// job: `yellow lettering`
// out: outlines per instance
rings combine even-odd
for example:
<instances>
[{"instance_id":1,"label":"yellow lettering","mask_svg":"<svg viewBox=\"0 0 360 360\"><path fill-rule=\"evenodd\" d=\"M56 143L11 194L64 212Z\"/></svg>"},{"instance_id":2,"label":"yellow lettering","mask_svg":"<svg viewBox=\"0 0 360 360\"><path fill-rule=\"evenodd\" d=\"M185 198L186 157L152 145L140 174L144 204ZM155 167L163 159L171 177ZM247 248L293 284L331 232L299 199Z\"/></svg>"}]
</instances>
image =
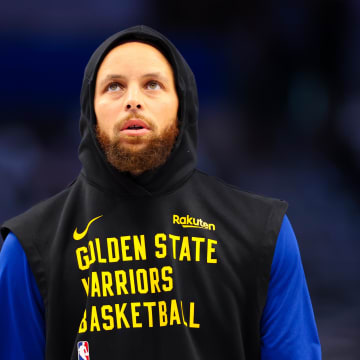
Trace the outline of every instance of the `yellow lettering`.
<instances>
[{"instance_id":1,"label":"yellow lettering","mask_svg":"<svg viewBox=\"0 0 360 360\"><path fill-rule=\"evenodd\" d=\"M189 320L189 327L192 328L199 328L200 326L200 324L194 322L194 311L195 313L194 309L195 305L194 302L190 302Z\"/></svg>"},{"instance_id":2,"label":"yellow lettering","mask_svg":"<svg viewBox=\"0 0 360 360\"><path fill-rule=\"evenodd\" d=\"M86 310L85 308L84 314L79 327L78 333L85 333L87 330L86 312Z\"/></svg>"},{"instance_id":3,"label":"yellow lettering","mask_svg":"<svg viewBox=\"0 0 360 360\"><path fill-rule=\"evenodd\" d=\"M122 324L123 322L126 328L130 328L130 325L124 313L125 309L126 309L127 303L123 303L121 309L120 308L119 304L115 304L115 311L116 315L117 329L118 329L122 328Z\"/></svg>"},{"instance_id":4,"label":"yellow lettering","mask_svg":"<svg viewBox=\"0 0 360 360\"><path fill-rule=\"evenodd\" d=\"M217 241L216 240L208 239L207 254L207 263L217 263L217 259L216 258L212 258L212 254L215 253L215 248L213 246L217 245Z\"/></svg>"},{"instance_id":5,"label":"yellow lettering","mask_svg":"<svg viewBox=\"0 0 360 360\"><path fill-rule=\"evenodd\" d=\"M163 284L162 287L163 291L172 291L173 287L173 280L171 276L167 275L167 273L170 274L174 273L173 272L173 270L171 266L164 266L161 270L161 277L163 281L167 282L167 286L166 284Z\"/></svg>"},{"instance_id":6,"label":"yellow lettering","mask_svg":"<svg viewBox=\"0 0 360 360\"><path fill-rule=\"evenodd\" d=\"M110 263L114 262L118 262L120 258L119 251L119 246L118 239L114 237L109 237L111 238L107 238L108 257Z\"/></svg>"},{"instance_id":7,"label":"yellow lettering","mask_svg":"<svg viewBox=\"0 0 360 360\"><path fill-rule=\"evenodd\" d=\"M161 241L165 242L166 240L166 235L162 233L159 233L155 235L155 247L161 250L155 250L155 256L158 258L165 258L167 254L167 251L166 244L159 242Z\"/></svg>"},{"instance_id":8,"label":"yellow lettering","mask_svg":"<svg viewBox=\"0 0 360 360\"><path fill-rule=\"evenodd\" d=\"M182 324L181 323L181 321L180 316L176 299L172 299L171 301L170 314L170 319L169 324L171 327L174 323L175 320L178 325Z\"/></svg>"},{"instance_id":9,"label":"yellow lettering","mask_svg":"<svg viewBox=\"0 0 360 360\"><path fill-rule=\"evenodd\" d=\"M176 242L180 240L180 236L169 234L169 236L173 241L172 240L173 254L173 259L176 259Z\"/></svg>"},{"instance_id":10,"label":"yellow lettering","mask_svg":"<svg viewBox=\"0 0 360 360\"><path fill-rule=\"evenodd\" d=\"M182 314L183 323L187 328L188 325L186 321L185 320L183 308L183 304L181 300L180 302L181 306L181 310Z\"/></svg>"},{"instance_id":11,"label":"yellow lettering","mask_svg":"<svg viewBox=\"0 0 360 360\"><path fill-rule=\"evenodd\" d=\"M149 289L148 288L148 284L147 271L144 269L139 269L136 271L137 287L138 291L140 294L144 294L148 293Z\"/></svg>"},{"instance_id":12,"label":"yellow lettering","mask_svg":"<svg viewBox=\"0 0 360 360\"><path fill-rule=\"evenodd\" d=\"M131 293L134 294L136 293L135 285L134 276L134 270L132 269L130 269L129 272L130 281Z\"/></svg>"},{"instance_id":13,"label":"yellow lettering","mask_svg":"<svg viewBox=\"0 0 360 360\"><path fill-rule=\"evenodd\" d=\"M101 308L102 319L106 321L108 321L108 323L103 323L103 329L107 331L113 330L114 328L114 320L112 315L107 314L107 312L112 313L113 311L112 307L109 305L103 305Z\"/></svg>"},{"instance_id":14,"label":"yellow lettering","mask_svg":"<svg viewBox=\"0 0 360 360\"><path fill-rule=\"evenodd\" d=\"M165 301L160 301L158 302L159 316L159 323L160 327L166 326L168 322L167 314L167 310L166 303Z\"/></svg>"},{"instance_id":15,"label":"yellow lettering","mask_svg":"<svg viewBox=\"0 0 360 360\"><path fill-rule=\"evenodd\" d=\"M122 259L124 261L132 261L133 259L133 257L128 255L127 253L130 247L125 243L131 239L131 237L129 236L121 236L120 239L121 243Z\"/></svg>"},{"instance_id":16,"label":"yellow lettering","mask_svg":"<svg viewBox=\"0 0 360 360\"><path fill-rule=\"evenodd\" d=\"M138 323L137 321L137 317L141 314L135 309L140 306L141 306L141 303L139 302L133 302L132 304L131 302L131 306L132 322L133 328L140 328L142 327L142 323Z\"/></svg>"},{"instance_id":17,"label":"yellow lettering","mask_svg":"<svg viewBox=\"0 0 360 360\"><path fill-rule=\"evenodd\" d=\"M90 265L94 263L96 259L94 246L93 241L90 240L88 244L88 248L90 253L90 258L89 265Z\"/></svg>"},{"instance_id":18,"label":"yellow lettering","mask_svg":"<svg viewBox=\"0 0 360 360\"><path fill-rule=\"evenodd\" d=\"M85 247L81 247L76 249L76 255L79 269L81 270L85 270L89 269L90 265L89 256L85 254L89 253L88 252L88 249ZM81 253L85 253L84 254L82 257Z\"/></svg>"},{"instance_id":19,"label":"yellow lettering","mask_svg":"<svg viewBox=\"0 0 360 360\"><path fill-rule=\"evenodd\" d=\"M140 235L140 240L139 237L136 235L134 235L134 247L135 259L138 260L146 260L146 254L145 239L144 235Z\"/></svg>"},{"instance_id":20,"label":"yellow lettering","mask_svg":"<svg viewBox=\"0 0 360 360\"><path fill-rule=\"evenodd\" d=\"M125 271L123 270L117 270L119 271L115 271L114 275L115 277L116 289L117 295L128 294L128 291L125 286L127 284L127 280ZM120 277L121 275L121 279L120 281Z\"/></svg>"},{"instance_id":21,"label":"yellow lettering","mask_svg":"<svg viewBox=\"0 0 360 360\"><path fill-rule=\"evenodd\" d=\"M91 297L95 297L96 296L101 297L100 286L98 276L96 272L92 272L91 275L90 279L91 287Z\"/></svg>"},{"instance_id":22,"label":"yellow lettering","mask_svg":"<svg viewBox=\"0 0 360 360\"><path fill-rule=\"evenodd\" d=\"M159 285L159 272L157 268L151 268L149 269L149 273L150 283L151 293L160 292L161 292Z\"/></svg>"},{"instance_id":23,"label":"yellow lettering","mask_svg":"<svg viewBox=\"0 0 360 360\"><path fill-rule=\"evenodd\" d=\"M187 259L187 261L191 261L190 249L189 244L188 236L184 236L183 239L181 248L179 257L179 261L183 261L184 257L188 258Z\"/></svg>"},{"instance_id":24,"label":"yellow lettering","mask_svg":"<svg viewBox=\"0 0 360 360\"><path fill-rule=\"evenodd\" d=\"M200 260L200 244L204 242L205 242L205 238L196 237L192 237L192 241L194 241L196 245L195 250L195 261L199 262Z\"/></svg>"},{"instance_id":25,"label":"yellow lettering","mask_svg":"<svg viewBox=\"0 0 360 360\"><path fill-rule=\"evenodd\" d=\"M92 306L91 313L90 331L93 332L96 328L96 331L100 331L100 326L98 318L97 309L96 311L96 306Z\"/></svg>"},{"instance_id":26,"label":"yellow lettering","mask_svg":"<svg viewBox=\"0 0 360 360\"><path fill-rule=\"evenodd\" d=\"M89 276L87 279L83 278L81 280L84 287L85 291L88 297L89 293Z\"/></svg>"},{"instance_id":27,"label":"yellow lettering","mask_svg":"<svg viewBox=\"0 0 360 360\"><path fill-rule=\"evenodd\" d=\"M156 307L156 302L145 302L142 304L148 308L148 316L149 324L149 328L152 327L153 327L153 310L152 310L155 305Z\"/></svg>"},{"instance_id":28,"label":"yellow lettering","mask_svg":"<svg viewBox=\"0 0 360 360\"><path fill-rule=\"evenodd\" d=\"M99 238L96 238L95 241L97 251L98 261L100 263L107 263L107 261L104 257L103 259L102 256L100 242Z\"/></svg>"},{"instance_id":29,"label":"yellow lettering","mask_svg":"<svg viewBox=\"0 0 360 360\"><path fill-rule=\"evenodd\" d=\"M109 296L114 296L114 294L112 288L113 283L112 280L112 274L109 272L103 272L101 273L102 277L102 283L103 297L107 297L109 293Z\"/></svg>"}]
</instances>

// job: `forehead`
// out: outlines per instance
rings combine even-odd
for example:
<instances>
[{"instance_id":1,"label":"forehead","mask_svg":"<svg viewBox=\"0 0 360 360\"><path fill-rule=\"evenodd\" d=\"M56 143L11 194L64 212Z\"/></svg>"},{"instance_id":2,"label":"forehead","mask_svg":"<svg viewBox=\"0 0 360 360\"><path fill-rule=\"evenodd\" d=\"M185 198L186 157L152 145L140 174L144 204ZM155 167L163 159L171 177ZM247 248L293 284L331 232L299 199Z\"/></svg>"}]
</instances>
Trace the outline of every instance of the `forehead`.
<instances>
[{"instance_id":1,"label":"forehead","mask_svg":"<svg viewBox=\"0 0 360 360\"><path fill-rule=\"evenodd\" d=\"M119 72L125 76L135 74L141 72L161 72L163 75L173 79L173 71L171 65L162 53L157 49L151 45L139 42L129 42L120 45L112 49L105 57L99 68L97 75L97 79L108 75L115 72Z\"/></svg>"}]
</instances>

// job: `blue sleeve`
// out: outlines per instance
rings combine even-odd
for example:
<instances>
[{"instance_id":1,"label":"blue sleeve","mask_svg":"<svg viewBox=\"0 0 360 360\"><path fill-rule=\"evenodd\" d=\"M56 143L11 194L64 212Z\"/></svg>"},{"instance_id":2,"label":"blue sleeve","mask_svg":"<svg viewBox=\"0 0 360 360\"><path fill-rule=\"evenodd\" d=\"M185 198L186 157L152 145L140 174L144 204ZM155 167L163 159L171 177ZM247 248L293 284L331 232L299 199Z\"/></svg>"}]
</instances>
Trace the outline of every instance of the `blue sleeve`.
<instances>
[{"instance_id":1,"label":"blue sleeve","mask_svg":"<svg viewBox=\"0 0 360 360\"><path fill-rule=\"evenodd\" d=\"M287 216L285 215L278 238L272 264L270 280L267 299L261 321L261 360L283 360L287 359L296 360L316 360L321 359L321 349L315 321L311 302L309 294L296 238Z\"/></svg>"},{"instance_id":2,"label":"blue sleeve","mask_svg":"<svg viewBox=\"0 0 360 360\"><path fill-rule=\"evenodd\" d=\"M7 237L0 252L0 359L15 360L39 360L44 359L45 347L45 334L44 305L34 277L31 271L25 254L18 240L11 232Z\"/></svg>"}]
</instances>

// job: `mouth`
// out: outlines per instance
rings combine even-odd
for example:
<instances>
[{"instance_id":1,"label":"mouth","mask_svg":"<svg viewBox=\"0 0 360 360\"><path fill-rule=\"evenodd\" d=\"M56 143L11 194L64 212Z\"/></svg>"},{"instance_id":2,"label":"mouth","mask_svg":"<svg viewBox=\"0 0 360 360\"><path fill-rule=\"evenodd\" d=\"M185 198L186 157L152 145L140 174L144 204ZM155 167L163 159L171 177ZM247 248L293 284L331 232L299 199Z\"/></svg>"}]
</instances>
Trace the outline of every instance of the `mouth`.
<instances>
[{"instance_id":1,"label":"mouth","mask_svg":"<svg viewBox=\"0 0 360 360\"><path fill-rule=\"evenodd\" d=\"M124 125L121 130L121 133L128 135L134 136L138 136L143 135L151 131L148 125L143 121L139 119L132 119L127 121L126 121Z\"/></svg>"}]
</instances>

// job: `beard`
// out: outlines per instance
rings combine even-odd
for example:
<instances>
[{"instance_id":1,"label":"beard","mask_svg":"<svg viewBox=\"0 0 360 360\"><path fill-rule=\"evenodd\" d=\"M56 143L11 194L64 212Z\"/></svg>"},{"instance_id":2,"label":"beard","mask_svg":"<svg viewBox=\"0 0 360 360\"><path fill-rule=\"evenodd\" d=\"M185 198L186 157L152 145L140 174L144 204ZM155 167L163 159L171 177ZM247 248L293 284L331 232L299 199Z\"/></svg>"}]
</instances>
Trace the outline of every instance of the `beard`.
<instances>
[{"instance_id":1,"label":"beard","mask_svg":"<svg viewBox=\"0 0 360 360\"><path fill-rule=\"evenodd\" d=\"M135 150L128 146L123 144L120 140L116 138L112 139L100 129L98 125L96 125L96 136L99 143L106 156L108 162L120 172L129 172L134 175L139 175L146 171L156 169L165 163L169 156L179 132L177 121L163 131L160 135L151 137L143 140L140 135L132 138L130 143L135 145L145 143L140 149Z\"/></svg>"}]
</instances>

